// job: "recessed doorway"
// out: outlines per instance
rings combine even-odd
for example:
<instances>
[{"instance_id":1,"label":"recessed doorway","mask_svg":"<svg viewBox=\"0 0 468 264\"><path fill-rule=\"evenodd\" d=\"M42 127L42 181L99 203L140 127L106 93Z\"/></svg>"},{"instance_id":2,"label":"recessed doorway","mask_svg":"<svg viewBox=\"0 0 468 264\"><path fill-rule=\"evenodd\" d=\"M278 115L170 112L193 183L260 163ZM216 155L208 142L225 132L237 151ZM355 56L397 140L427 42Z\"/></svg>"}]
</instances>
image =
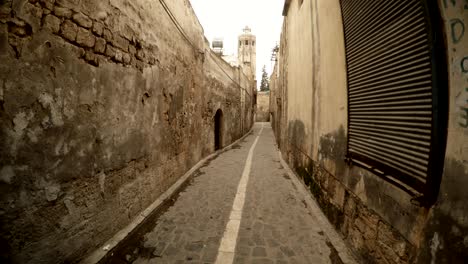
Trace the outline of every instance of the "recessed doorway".
<instances>
[{"instance_id":1,"label":"recessed doorway","mask_svg":"<svg viewBox=\"0 0 468 264\"><path fill-rule=\"evenodd\" d=\"M214 127L215 131L214 132L215 140L214 138L215 146L215 150L218 150L222 148L222 119L223 115L221 109L218 109L215 115L214 120Z\"/></svg>"}]
</instances>

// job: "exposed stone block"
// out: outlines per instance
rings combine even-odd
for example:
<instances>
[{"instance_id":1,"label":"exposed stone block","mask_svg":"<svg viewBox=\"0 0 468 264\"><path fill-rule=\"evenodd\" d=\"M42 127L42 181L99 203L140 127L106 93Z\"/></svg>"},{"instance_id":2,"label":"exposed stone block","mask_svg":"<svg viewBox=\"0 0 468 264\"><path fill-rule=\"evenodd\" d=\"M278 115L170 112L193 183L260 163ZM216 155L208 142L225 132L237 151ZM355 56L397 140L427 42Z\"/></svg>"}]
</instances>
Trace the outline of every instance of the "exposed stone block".
<instances>
[{"instance_id":1,"label":"exposed stone block","mask_svg":"<svg viewBox=\"0 0 468 264\"><path fill-rule=\"evenodd\" d=\"M79 1L75 0L56 0L56 4L62 7L72 8L77 6L77 2Z\"/></svg>"},{"instance_id":2,"label":"exposed stone block","mask_svg":"<svg viewBox=\"0 0 468 264\"><path fill-rule=\"evenodd\" d=\"M112 43L113 38L113 34L112 33L109 29L105 28L103 31L103 35L106 41Z\"/></svg>"},{"instance_id":3,"label":"exposed stone block","mask_svg":"<svg viewBox=\"0 0 468 264\"><path fill-rule=\"evenodd\" d=\"M130 54L135 55L136 53L136 49L133 45L129 45L129 50Z\"/></svg>"},{"instance_id":4,"label":"exposed stone block","mask_svg":"<svg viewBox=\"0 0 468 264\"><path fill-rule=\"evenodd\" d=\"M344 207L344 212L347 216L352 217L354 217L355 212L356 208L356 202L354 198L350 196L347 200Z\"/></svg>"},{"instance_id":5,"label":"exposed stone block","mask_svg":"<svg viewBox=\"0 0 468 264\"><path fill-rule=\"evenodd\" d=\"M54 7L55 0L41 0L41 4L46 8L50 10L52 10Z\"/></svg>"},{"instance_id":6,"label":"exposed stone block","mask_svg":"<svg viewBox=\"0 0 468 264\"><path fill-rule=\"evenodd\" d=\"M43 14L43 9L37 6L29 4L27 4L27 12L31 15L36 18L41 18Z\"/></svg>"},{"instance_id":7,"label":"exposed stone block","mask_svg":"<svg viewBox=\"0 0 468 264\"><path fill-rule=\"evenodd\" d=\"M62 7L55 6L53 12L54 10L54 14L59 17L70 18L71 18L72 14L72 11L70 9Z\"/></svg>"},{"instance_id":8,"label":"exposed stone block","mask_svg":"<svg viewBox=\"0 0 468 264\"><path fill-rule=\"evenodd\" d=\"M85 60L86 61L92 65L97 66L99 66L99 61L97 56L93 53L89 51L88 50L85 54L84 58Z\"/></svg>"},{"instance_id":9,"label":"exposed stone block","mask_svg":"<svg viewBox=\"0 0 468 264\"><path fill-rule=\"evenodd\" d=\"M379 245L386 245L386 247L381 247L383 252L386 259L394 259L395 255L404 260L408 260L409 256L408 248L408 244L401 235L400 235L384 222L380 222L378 226L378 231L377 240L379 243Z\"/></svg>"},{"instance_id":10,"label":"exposed stone block","mask_svg":"<svg viewBox=\"0 0 468 264\"><path fill-rule=\"evenodd\" d=\"M55 33L59 32L60 28L60 19L52 15L47 15L44 19L44 28L49 30Z\"/></svg>"},{"instance_id":11,"label":"exposed stone block","mask_svg":"<svg viewBox=\"0 0 468 264\"><path fill-rule=\"evenodd\" d=\"M126 64L130 64L131 60L131 56L127 53L124 53L123 56L123 62Z\"/></svg>"},{"instance_id":12,"label":"exposed stone block","mask_svg":"<svg viewBox=\"0 0 468 264\"><path fill-rule=\"evenodd\" d=\"M93 28L92 30L96 35L101 36L102 36L104 28L103 24L98 22L93 22Z\"/></svg>"},{"instance_id":13,"label":"exposed stone block","mask_svg":"<svg viewBox=\"0 0 468 264\"><path fill-rule=\"evenodd\" d=\"M11 7L4 5L6 6L0 5L0 21L3 22L2 20L8 18L10 15L11 11Z\"/></svg>"},{"instance_id":14,"label":"exposed stone block","mask_svg":"<svg viewBox=\"0 0 468 264\"><path fill-rule=\"evenodd\" d=\"M96 38L95 48L94 46L94 48L95 52L99 53L104 54L106 49L106 41L102 38Z\"/></svg>"},{"instance_id":15,"label":"exposed stone block","mask_svg":"<svg viewBox=\"0 0 468 264\"><path fill-rule=\"evenodd\" d=\"M83 28L79 28L78 31L76 39L76 41L79 45L90 48L95 46L95 37L90 31Z\"/></svg>"},{"instance_id":16,"label":"exposed stone block","mask_svg":"<svg viewBox=\"0 0 468 264\"><path fill-rule=\"evenodd\" d=\"M116 34L113 38L111 42L113 45L114 46L123 50L124 51L128 51L129 41L122 37Z\"/></svg>"},{"instance_id":17,"label":"exposed stone block","mask_svg":"<svg viewBox=\"0 0 468 264\"><path fill-rule=\"evenodd\" d=\"M136 60L136 66L140 71L144 71L143 70L145 66L143 62L138 60Z\"/></svg>"},{"instance_id":18,"label":"exposed stone block","mask_svg":"<svg viewBox=\"0 0 468 264\"><path fill-rule=\"evenodd\" d=\"M361 233L366 240L367 241L375 240L377 236L377 226L375 225L369 225L369 221L366 220L368 219L364 219L360 217L355 219L355 225L357 228Z\"/></svg>"},{"instance_id":19,"label":"exposed stone block","mask_svg":"<svg viewBox=\"0 0 468 264\"><path fill-rule=\"evenodd\" d=\"M144 51L140 49L140 50L137 51L136 55L137 59L144 61L142 60L144 60L146 56Z\"/></svg>"},{"instance_id":20,"label":"exposed stone block","mask_svg":"<svg viewBox=\"0 0 468 264\"><path fill-rule=\"evenodd\" d=\"M123 55L121 51L117 50L116 49L116 53L114 57L114 60L118 62L123 62Z\"/></svg>"},{"instance_id":21,"label":"exposed stone block","mask_svg":"<svg viewBox=\"0 0 468 264\"><path fill-rule=\"evenodd\" d=\"M78 30L78 26L71 21L69 20L67 20L62 23L61 28L60 34L65 38L71 41L75 41L76 39L77 34Z\"/></svg>"},{"instance_id":22,"label":"exposed stone block","mask_svg":"<svg viewBox=\"0 0 468 264\"><path fill-rule=\"evenodd\" d=\"M106 46L105 55L109 57L114 58L116 54L116 49L110 45L108 45Z\"/></svg>"},{"instance_id":23,"label":"exposed stone block","mask_svg":"<svg viewBox=\"0 0 468 264\"><path fill-rule=\"evenodd\" d=\"M92 27L93 23L91 19L85 15L81 13L77 13L73 15L73 21L74 21L79 25L83 27L88 29Z\"/></svg>"}]
</instances>

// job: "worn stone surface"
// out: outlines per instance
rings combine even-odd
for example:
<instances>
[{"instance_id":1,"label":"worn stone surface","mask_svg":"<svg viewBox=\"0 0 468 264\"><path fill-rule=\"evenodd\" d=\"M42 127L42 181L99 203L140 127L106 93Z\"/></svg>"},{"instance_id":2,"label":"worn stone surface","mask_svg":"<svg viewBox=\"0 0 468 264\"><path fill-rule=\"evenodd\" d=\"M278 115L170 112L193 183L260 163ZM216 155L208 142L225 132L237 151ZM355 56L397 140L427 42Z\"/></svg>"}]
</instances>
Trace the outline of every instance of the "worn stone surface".
<instances>
[{"instance_id":1,"label":"worn stone surface","mask_svg":"<svg viewBox=\"0 0 468 264\"><path fill-rule=\"evenodd\" d=\"M60 29L60 23L61 23L60 19L52 15L47 15L44 19L44 28L46 28L50 29L53 33L57 33Z\"/></svg>"},{"instance_id":2,"label":"worn stone surface","mask_svg":"<svg viewBox=\"0 0 468 264\"><path fill-rule=\"evenodd\" d=\"M193 262L212 263L216 260L220 243L229 217L239 181L245 165L246 157L261 127L261 123L255 123L254 132L232 149L222 153L196 172L194 178L169 209L156 220L145 225L154 226L148 233L123 245L107 263L114 263L127 259L138 263L189 263ZM305 205L304 198L298 194L287 173L281 166L274 142L274 134L266 122L255 150L245 201L237 243L234 263L340 263L334 261L333 249L316 218Z\"/></svg>"},{"instance_id":3,"label":"worn stone surface","mask_svg":"<svg viewBox=\"0 0 468 264\"><path fill-rule=\"evenodd\" d=\"M103 54L106 50L106 41L102 38L96 38L95 47L94 49L96 53L98 53Z\"/></svg>"},{"instance_id":4,"label":"worn stone surface","mask_svg":"<svg viewBox=\"0 0 468 264\"><path fill-rule=\"evenodd\" d=\"M93 24L93 22L90 18L85 15L81 13L75 13L72 18L74 22L75 22L79 25L87 29L91 28Z\"/></svg>"},{"instance_id":5,"label":"worn stone surface","mask_svg":"<svg viewBox=\"0 0 468 264\"><path fill-rule=\"evenodd\" d=\"M1 198L0 203L0 263L27 263L76 262L101 245L127 224L199 160L214 151L214 114L219 108L223 113L223 146L245 134L252 122L252 97L253 83L239 69L233 68L210 54L208 43L204 42L203 31L189 5L184 2L170 3L171 9L177 11L175 18L182 22L193 47L179 34L174 34L173 22L165 15L163 7L148 0L126 1L4 1L0 3L0 177ZM239 77L240 84L234 83L224 72ZM144 52L144 58L138 59L135 51ZM239 85L249 93L241 93ZM135 15L134 8L140 11Z\"/></svg>"},{"instance_id":6,"label":"worn stone surface","mask_svg":"<svg viewBox=\"0 0 468 264\"><path fill-rule=\"evenodd\" d=\"M79 28L77 33L76 40L77 44L81 45L80 46L89 48L94 47L95 43L95 36L89 31L83 28Z\"/></svg>"},{"instance_id":7,"label":"worn stone surface","mask_svg":"<svg viewBox=\"0 0 468 264\"><path fill-rule=\"evenodd\" d=\"M72 11L70 9L57 6L55 6L53 10L54 14L58 16L58 17L71 18L72 14Z\"/></svg>"},{"instance_id":8,"label":"worn stone surface","mask_svg":"<svg viewBox=\"0 0 468 264\"><path fill-rule=\"evenodd\" d=\"M78 27L74 23L69 20L65 20L61 26L61 30L60 34L66 39L70 41L74 41L76 40L76 36L78 31Z\"/></svg>"}]
</instances>

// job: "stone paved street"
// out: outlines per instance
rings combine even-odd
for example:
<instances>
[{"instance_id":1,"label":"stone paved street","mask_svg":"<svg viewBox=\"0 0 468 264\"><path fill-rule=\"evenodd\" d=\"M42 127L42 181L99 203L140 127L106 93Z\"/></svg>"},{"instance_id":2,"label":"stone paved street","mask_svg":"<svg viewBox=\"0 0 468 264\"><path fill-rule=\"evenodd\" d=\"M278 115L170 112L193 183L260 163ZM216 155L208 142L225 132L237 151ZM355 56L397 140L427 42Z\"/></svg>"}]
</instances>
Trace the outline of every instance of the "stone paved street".
<instances>
[{"instance_id":1,"label":"stone paved street","mask_svg":"<svg viewBox=\"0 0 468 264\"><path fill-rule=\"evenodd\" d=\"M159 216L151 230L135 241L131 242L118 252L114 252L114 258L107 262L112 263L212 263L216 261L222 238L233 207L236 191L244 169L248 153L259 133L261 132L254 150L251 170L247 185L233 263L342 263L337 252L332 245L313 212L308 207L304 197L293 183L291 178L281 164L270 123L256 123L253 132L231 149L221 153L197 171L186 188L182 191L172 206Z\"/></svg>"}]
</instances>

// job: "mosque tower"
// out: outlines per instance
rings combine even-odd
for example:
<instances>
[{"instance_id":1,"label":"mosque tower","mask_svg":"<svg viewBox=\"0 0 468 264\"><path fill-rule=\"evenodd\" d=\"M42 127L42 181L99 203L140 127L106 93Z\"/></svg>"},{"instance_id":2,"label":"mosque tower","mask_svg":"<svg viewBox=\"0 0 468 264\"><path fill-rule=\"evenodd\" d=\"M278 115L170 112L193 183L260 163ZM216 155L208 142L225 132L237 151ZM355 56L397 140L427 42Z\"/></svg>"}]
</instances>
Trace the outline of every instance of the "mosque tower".
<instances>
[{"instance_id":1,"label":"mosque tower","mask_svg":"<svg viewBox=\"0 0 468 264\"><path fill-rule=\"evenodd\" d=\"M243 29L243 33L238 38L238 56L239 62L247 71L247 72L253 80L256 80L256 36L251 33L251 29L247 26Z\"/></svg>"}]
</instances>

